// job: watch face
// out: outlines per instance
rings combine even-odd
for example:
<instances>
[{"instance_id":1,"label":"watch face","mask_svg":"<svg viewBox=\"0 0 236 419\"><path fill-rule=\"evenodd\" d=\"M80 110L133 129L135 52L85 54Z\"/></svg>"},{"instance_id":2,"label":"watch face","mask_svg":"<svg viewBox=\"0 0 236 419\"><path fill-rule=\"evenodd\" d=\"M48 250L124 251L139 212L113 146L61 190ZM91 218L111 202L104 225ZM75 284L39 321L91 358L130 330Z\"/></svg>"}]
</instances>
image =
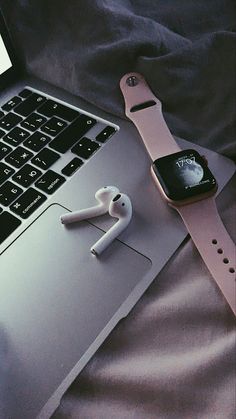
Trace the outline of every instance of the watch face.
<instances>
[{"instance_id":1,"label":"watch face","mask_svg":"<svg viewBox=\"0 0 236 419\"><path fill-rule=\"evenodd\" d=\"M194 150L190 149L188 150L184 150L161 158L154 161L153 166L154 171L167 197L174 201L186 199L200 195L215 189L217 184L213 175L209 169L205 160L199 153Z\"/></svg>"}]
</instances>

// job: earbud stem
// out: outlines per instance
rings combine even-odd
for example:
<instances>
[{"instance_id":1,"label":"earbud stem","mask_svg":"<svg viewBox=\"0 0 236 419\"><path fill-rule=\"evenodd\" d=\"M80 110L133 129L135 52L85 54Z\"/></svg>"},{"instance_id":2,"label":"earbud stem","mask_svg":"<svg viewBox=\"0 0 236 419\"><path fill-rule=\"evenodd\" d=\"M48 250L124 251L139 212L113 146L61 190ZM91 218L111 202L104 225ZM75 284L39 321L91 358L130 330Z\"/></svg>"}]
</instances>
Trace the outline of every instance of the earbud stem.
<instances>
[{"instance_id":1,"label":"earbud stem","mask_svg":"<svg viewBox=\"0 0 236 419\"><path fill-rule=\"evenodd\" d=\"M98 256L116 239L123 231L128 225L131 219L131 216L124 219L121 219L117 221L115 225L110 228L90 249L91 253L97 256Z\"/></svg>"},{"instance_id":2,"label":"earbud stem","mask_svg":"<svg viewBox=\"0 0 236 419\"><path fill-rule=\"evenodd\" d=\"M104 214L108 211L107 210L101 203L101 205L97 205L93 207L86 209L84 209L77 211L65 214L61 216L61 223L64 224L68 224L72 223L91 218Z\"/></svg>"}]
</instances>

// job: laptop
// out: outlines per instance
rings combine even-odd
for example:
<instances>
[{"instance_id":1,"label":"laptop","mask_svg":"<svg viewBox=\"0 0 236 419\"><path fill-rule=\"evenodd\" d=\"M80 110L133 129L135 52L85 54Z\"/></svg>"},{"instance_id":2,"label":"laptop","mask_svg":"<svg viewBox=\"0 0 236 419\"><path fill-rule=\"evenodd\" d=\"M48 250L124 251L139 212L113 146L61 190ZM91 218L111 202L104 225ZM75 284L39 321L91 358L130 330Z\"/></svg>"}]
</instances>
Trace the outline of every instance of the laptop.
<instances>
[{"instance_id":1,"label":"laptop","mask_svg":"<svg viewBox=\"0 0 236 419\"><path fill-rule=\"evenodd\" d=\"M127 315L187 235L186 230L179 216L163 202L151 179L149 158L135 128L131 123L105 113L68 92L26 74L19 65L3 18L0 14L0 417L15 419L49 418L57 407L64 393L119 321ZM65 226L60 223L60 216L65 213L95 205L95 191L106 185L114 185L130 196L133 207L133 217L128 227L99 258L90 253L89 248L114 224L114 220L107 215ZM196 145L197 151L206 156L212 171L218 179L220 191L234 173L234 166L231 160ZM176 138L182 148L192 148L192 143Z\"/></svg>"}]
</instances>

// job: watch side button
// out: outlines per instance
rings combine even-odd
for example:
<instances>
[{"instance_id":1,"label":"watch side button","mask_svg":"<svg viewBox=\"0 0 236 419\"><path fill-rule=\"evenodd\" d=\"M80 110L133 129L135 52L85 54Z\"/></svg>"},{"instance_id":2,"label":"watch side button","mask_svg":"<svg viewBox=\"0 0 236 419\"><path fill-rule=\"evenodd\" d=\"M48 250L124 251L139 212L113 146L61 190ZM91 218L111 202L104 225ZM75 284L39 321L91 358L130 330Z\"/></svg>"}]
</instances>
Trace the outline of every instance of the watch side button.
<instances>
[{"instance_id":1,"label":"watch side button","mask_svg":"<svg viewBox=\"0 0 236 419\"><path fill-rule=\"evenodd\" d=\"M208 166L208 161L205 155L201 155L202 158L207 166Z\"/></svg>"}]
</instances>

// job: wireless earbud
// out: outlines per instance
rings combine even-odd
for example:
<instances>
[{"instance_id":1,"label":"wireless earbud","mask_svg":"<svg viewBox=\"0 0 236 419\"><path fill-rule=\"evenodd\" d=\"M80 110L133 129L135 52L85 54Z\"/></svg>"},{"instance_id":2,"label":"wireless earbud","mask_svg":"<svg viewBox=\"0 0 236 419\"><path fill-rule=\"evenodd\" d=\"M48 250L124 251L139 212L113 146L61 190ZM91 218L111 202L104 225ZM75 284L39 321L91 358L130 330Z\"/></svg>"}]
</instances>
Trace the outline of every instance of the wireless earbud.
<instances>
[{"instance_id":1,"label":"wireless earbud","mask_svg":"<svg viewBox=\"0 0 236 419\"><path fill-rule=\"evenodd\" d=\"M130 199L126 194L118 193L111 201L109 207L109 214L113 217L118 218L118 220L115 225L114 225L94 244L90 250L92 254L97 256L101 254L121 233L128 225L131 219L132 215L132 205Z\"/></svg>"},{"instance_id":2,"label":"wireless earbud","mask_svg":"<svg viewBox=\"0 0 236 419\"><path fill-rule=\"evenodd\" d=\"M106 186L96 191L95 197L99 203L92 207L85 209L62 215L61 218L61 223L64 224L74 223L75 222L80 221L94 217L104 214L108 211L111 200L119 193L119 189L114 186Z\"/></svg>"}]
</instances>

